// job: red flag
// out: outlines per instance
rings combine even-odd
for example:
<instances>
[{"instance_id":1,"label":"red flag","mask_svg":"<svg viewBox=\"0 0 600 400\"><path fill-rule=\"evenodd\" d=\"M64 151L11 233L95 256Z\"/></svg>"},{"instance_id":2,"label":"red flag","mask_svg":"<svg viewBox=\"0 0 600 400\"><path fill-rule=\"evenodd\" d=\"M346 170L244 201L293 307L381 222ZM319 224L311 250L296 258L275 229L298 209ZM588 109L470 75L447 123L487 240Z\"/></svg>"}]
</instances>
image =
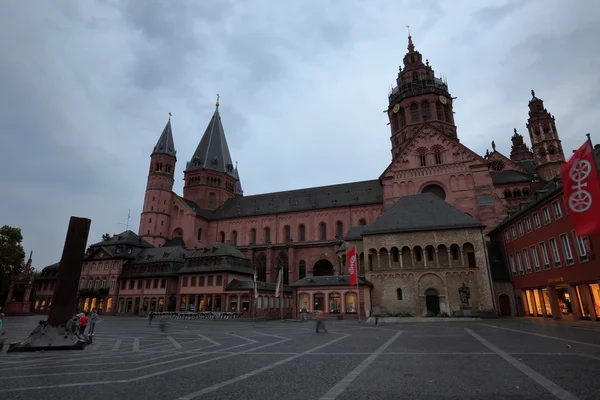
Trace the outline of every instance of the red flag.
<instances>
[{"instance_id":1,"label":"red flag","mask_svg":"<svg viewBox=\"0 0 600 400\"><path fill-rule=\"evenodd\" d=\"M353 248L351 250L347 252L348 267L348 271L350 278L350 284L353 285L357 285L357 265L356 250L357 249Z\"/></svg>"},{"instance_id":2,"label":"red flag","mask_svg":"<svg viewBox=\"0 0 600 400\"><path fill-rule=\"evenodd\" d=\"M594 158L593 149L590 141L588 139L573 155L562 167L561 174L565 204L578 236L585 236L596 232L600 232L600 199L600 178Z\"/></svg>"}]
</instances>

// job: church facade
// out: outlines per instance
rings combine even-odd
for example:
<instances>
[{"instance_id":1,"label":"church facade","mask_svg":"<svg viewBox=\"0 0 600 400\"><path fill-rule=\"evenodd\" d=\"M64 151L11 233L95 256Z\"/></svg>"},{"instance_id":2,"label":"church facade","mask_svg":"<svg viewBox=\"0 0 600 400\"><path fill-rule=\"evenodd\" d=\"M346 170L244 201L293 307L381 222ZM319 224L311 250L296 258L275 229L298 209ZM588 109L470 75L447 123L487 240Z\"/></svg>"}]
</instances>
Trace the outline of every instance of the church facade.
<instances>
[{"instance_id":1,"label":"church facade","mask_svg":"<svg viewBox=\"0 0 600 400\"><path fill-rule=\"evenodd\" d=\"M446 82L436 76L428 60L424 61L409 36L408 47L393 90L388 94L387 111L390 123L391 162L378 178L372 180L248 196L244 196L238 167L232 163L218 104L197 147L182 172L185 180L182 196L172 190L179 160L169 119L152 152L138 234L140 253L157 252L140 263L136 253L121 261L123 255L104 251L104 259L121 260L109 272L116 282L111 286L107 277L103 305L111 298L111 312L122 313L153 309L225 311L252 303L252 273L256 273L263 291L255 303L264 316L279 308L270 294L281 270L287 300L281 300L291 316L301 309L353 316L367 312L407 312L421 315L459 312L467 306L474 310L494 310L496 298L485 235L536 190L559 173L564 157L554 118L532 91L527 127L531 151L515 129L509 157L495 150L481 156L460 142L454 119L453 100ZM360 277L358 287L349 286L346 271L346 250L356 247ZM195 260L201 252L212 252L215 246L246 266L238 268L222 267L224 258L214 256L208 264ZM214 275L217 263L223 275L217 289L199 285ZM169 267L144 268L161 258L157 254L169 253ZM89 266L98 256L102 243L95 244L85 263ZM164 285L153 281L155 273L166 274ZM466 302L458 290L465 285L470 290ZM146 284L157 293L145 294ZM173 252L179 254L179 260L171 260Z\"/></svg>"}]
</instances>

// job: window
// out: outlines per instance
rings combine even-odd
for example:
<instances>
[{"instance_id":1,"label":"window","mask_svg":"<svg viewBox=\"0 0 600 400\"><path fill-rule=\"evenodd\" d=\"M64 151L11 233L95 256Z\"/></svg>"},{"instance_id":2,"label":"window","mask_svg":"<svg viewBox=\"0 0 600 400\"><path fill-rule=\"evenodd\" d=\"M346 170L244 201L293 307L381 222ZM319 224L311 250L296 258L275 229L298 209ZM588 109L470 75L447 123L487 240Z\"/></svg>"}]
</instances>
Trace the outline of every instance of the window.
<instances>
[{"instance_id":1,"label":"window","mask_svg":"<svg viewBox=\"0 0 600 400\"><path fill-rule=\"evenodd\" d=\"M84 263L83 268L84 271L87 270L87 264L85 264Z\"/></svg>"},{"instance_id":2,"label":"window","mask_svg":"<svg viewBox=\"0 0 600 400\"><path fill-rule=\"evenodd\" d=\"M102 280L101 284L101 288L104 289L105 289L107 284L107 280L105 276Z\"/></svg>"},{"instance_id":3,"label":"window","mask_svg":"<svg viewBox=\"0 0 600 400\"><path fill-rule=\"evenodd\" d=\"M510 227L512 239L514 240L517 239L516 230L515 231L515 227L514 225Z\"/></svg>"},{"instance_id":4,"label":"window","mask_svg":"<svg viewBox=\"0 0 600 400\"><path fill-rule=\"evenodd\" d=\"M359 225L363 226L366 225L367 225L367 223L365 219L360 219L359 221Z\"/></svg>"},{"instance_id":5,"label":"window","mask_svg":"<svg viewBox=\"0 0 600 400\"><path fill-rule=\"evenodd\" d=\"M563 250L563 253L566 259L566 265L571 265L575 262L574 261L573 255L571 250L567 233L560 234L560 238Z\"/></svg>"},{"instance_id":6,"label":"window","mask_svg":"<svg viewBox=\"0 0 600 400\"><path fill-rule=\"evenodd\" d=\"M231 232L231 241L234 246L237 246L237 230L236 232L235 230Z\"/></svg>"},{"instance_id":7,"label":"window","mask_svg":"<svg viewBox=\"0 0 600 400\"><path fill-rule=\"evenodd\" d=\"M250 244L256 244L256 239L257 233L255 228L252 228L250 232Z\"/></svg>"},{"instance_id":8,"label":"window","mask_svg":"<svg viewBox=\"0 0 600 400\"><path fill-rule=\"evenodd\" d=\"M110 282L110 290L112 291L114 289L115 285L115 278L113 277L111 277Z\"/></svg>"},{"instance_id":9,"label":"window","mask_svg":"<svg viewBox=\"0 0 600 400\"><path fill-rule=\"evenodd\" d=\"M575 231L573 229L572 233L577 250L578 255L580 262L583 262L588 261L588 257L586 248L584 238L577 235Z\"/></svg>"},{"instance_id":10,"label":"window","mask_svg":"<svg viewBox=\"0 0 600 400\"><path fill-rule=\"evenodd\" d=\"M530 273L532 272L531 268L531 264L529 256L527 249L523 249L522 252L525 266L526 272L526 273Z\"/></svg>"},{"instance_id":11,"label":"window","mask_svg":"<svg viewBox=\"0 0 600 400\"><path fill-rule=\"evenodd\" d=\"M320 240L327 240L327 228L326 223L322 222L319 225L319 232Z\"/></svg>"},{"instance_id":12,"label":"window","mask_svg":"<svg viewBox=\"0 0 600 400\"><path fill-rule=\"evenodd\" d=\"M555 219L559 219L562 218L562 212L559 201L558 200L554 202L553 201L552 206L553 210Z\"/></svg>"},{"instance_id":13,"label":"window","mask_svg":"<svg viewBox=\"0 0 600 400\"><path fill-rule=\"evenodd\" d=\"M525 219L525 223L526 231L528 232L532 232L532 226L530 217L526 217Z\"/></svg>"},{"instance_id":14,"label":"window","mask_svg":"<svg viewBox=\"0 0 600 400\"><path fill-rule=\"evenodd\" d=\"M524 273L523 267L522 260L520 252L517 251L515 254L516 254L516 259L519 272L520 275L523 275Z\"/></svg>"},{"instance_id":15,"label":"window","mask_svg":"<svg viewBox=\"0 0 600 400\"><path fill-rule=\"evenodd\" d=\"M149 279L145 281L147 282L146 283L145 288L147 289L151 289L152 282L153 281Z\"/></svg>"},{"instance_id":16,"label":"window","mask_svg":"<svg viewBox=\"0 0 600 400\"><path fill-rule=\"evenodd\" d=\"M182 285L183 287L187 287L188 285L188 277L183 277L183 281Z\"/></svg>"},{"instance_id":17,"label":"window","mask_svg":"<svg viewBox=\"0 0 600 400\"><path fill-rule=\"evenodd\" d=\"M424 122L431 120L431 111L429 102L425 101L424 100L421 104L422 117Z\"/></svg>"},{"instance_id":18,"label":"window","mask_svg":"<svg viewBox=\"0 0 600 400\"><path fill-rule=\"evenodd\" d=\"M426 166L426 155L425 153L421 153L419 154L419 158L420 166L422 167Z\"/></svg>"},{"instance_id":19,"label":"window","mask_svg":"<svg viewBox=\"0 0 600 400\"><path fill-rule=\"evenodd\" d=\"M306 275L306 263L304 260L300 260L299 265L299 279L303 279Z\"/></svg>"},{"instance_id":20,"label":"window","mask_svg":"<svg viewBox=\"0 0 600 400\"><path fill-rule=\"evenodd\" d=\"M299 236L299 241L303 242L306 241L306 230L305 225L301 224L299 227L299 233L298 238Z\"/></svg>"},{"instance_id":21,"label":"window","mask_svg":"<svg viewBox=\"0 0 600 400\"><path fill-rule=\"evenodd\" d=\"M222 230L220 233L219 231L219 242L224 243L225 241L225 234Z\"/></svg>"},{"instance_id":22,"label":"window","mask_svg":"<svg viewBox=\"0 0 600 400\"><path fill-rule=\"evenodd\" d=\"M419 114L418 105L415 103L414 103L410 105L410 109L411 121L412 123L419 122Z\"/></svg>"},{"instance_id":23,"label":"window","mask_svg":"<svg viewBox=\"0 0 600 400\"><path fill-rule=\"evenodd\" d=\"M540 242L539 244L541 255L542 253L542 259L544 266L545 269L550 269L550 265L548 253L547 248L545 242Z\"/></svg>"},{"instance_id":24,"label":"window","mask_svg":"<svg viewBox=\"0 0 600 400\"><path fill-rule=\"evenodd\" d=\"M434 154L435 158L435 162L436 164L440 164L442 163L441 152L440 150L435 150Z\"/></svg>"},{"instance_id":25,"label":"window","mask_svg":"<svg viewBox=\"0 0 600 400\"><path fill-rule=\"evenodd\" d=\"M91 270L95 270L96 268L96 264L94 263L92 263L91 268Z\"/></svg>"},{"instance_id":26,"label":"window","mask_svg":"<svg viewBox=\"0 0 600 400\"><path fill-rule=\"evenodd\" d=\"M515 276L517 275L515 263L513 254L509 254L509 262L511 270L513 276Z\"/></svg>"},{"instance_id":27,"label":"window","mask_svg":"<svg viewBox=\"0 0 600 400\"><path fill-rule=\"evenodd\" d=\"M539 215L537 212L533 214L534 226L537 229L541 227L541 224Z\"/></svg>"},{"instance_id":28,"label":"window","mask_svg":"<svg viewBox=\"0 0 600 400\"><path fill-rule=\"evenodd\" d=\"M550 213L548 207L544 207L542 210L543 220L544 218L544 224L548 225L551 221Z\"/></svg>"},{"instance_id":29,"label":"window","mask_svg":"<svg viewBox=\"0 0 600 400\"><path fill-rule=\"evenodd\" d=\"M535 245L530 247L530 251L532 256L534 267L536 272L538 272L541 270L539 257L538 256L537 250L535 246Z\"/></svg>"},{"instance_id":30,"label":"window","mask_svg":"<svg viewBox=\"0 0 600 400\"><path fill-rule=\"evenodd\" d=\"M504 238L506 243L508 243L510 240L510 236L508 230L505 230L504 233Z\"/></svg>"},{"instance_id":31,"label":"window","mask_svg":"<svg viewBox=\"0 0 600 400\"><path fill-rule=\"evenodd\" d=\"M561 265L561 261L560 256L555 238L550 238L549 240L549 244L551 249L554 261L555 267L560 267Z\"/></svg>"},{"instance_id":32,"label":"window","mask_svg":"<svg viewBox=\"0 0 600 400\"><path fill-rule=\"evenodd\" d=\"M207 286L213 286L213 276L208 276L207 279Z\"/></svg>"},{"instance_id":33,"label":"window","mask_svg":"<svg viewBox=\"0 0 600 400\"><path fill-rule=\"evenodd\" d=\"M197 232L197 240L201 240L202 238L202 230L200 227Z\"/></svg>"},{"instance_id":34,"label":"window","mask_svg":"<svg viewBox=\"0 0 600 400\"><path fill-rule=\"evenodd\" d=\"M520 221L517 225L518 227L519 235L522 237L524 234L523 226L521 222Z\"/></svg>"},{"instance_id":35,"label":"window","mask_svg":"<svg viewBox=\"0 0 600 400\"><path fill-rule=\"evenodd\" d=\"M284 237L285 243L289 243L291 240L291 232L290 227L286 225L284 228Z\"/></svg>"},{"instance_id":36,"label":"window","mask_svg":"<svg viewBox=\"0 0 600 400\"><path fill-rule=\"evenodd\" d=\"M219 274L216 278L216 284L217 286L221 286L222 284L222 276L220 275Z\"/></svg>"},{"instance_id":37,"label":"window","mask_svg":"<svg viewBox=\"0 0 600 400\"><path fill-rule=\"evenodd\" d=\"M396 291L397 295L397 300L402 300L403 298L402 293L402 289L398 288Z\"/></svg>"},{"instance_id":38,"label":"window","mask_svg":"<svg viewBox=\"0 0 600 400\"><path fill-rule=\"evenodd\" d=\"M493 199L492 195L477 195L477 201L479 205L492 205L493 203Z\"/></svg>"},{"instance_id":39,"label":"window","mask_svg":"<svg viewBox=\"0 0 600 400\"><path fill-rule=\"evenodd\" d=\"M216 201L216 197L215 193L211 192L210 194L209 192L208 204L208 208L211 209L215 208Z\"/></svg>"},{"instance_id":40,"label":"window","mask_svg":"<svg viewBox=\"0 0 600 400\"><path fill-rule=\"evenodd\" d=\"M272 243L271 242L270 228L266 227L264 230L265 241L265 245L266 244Z\"/></svg>"},{"instance_id":41,"label":"window","mask_svg":"<svg viewBox=\"0 0 600 400\"><path fill-rule=\"evenodd\" d=\"M343 223L340 221L339 220L336 224L336 229L337 239L341 239L340 240L344 238L344 230Z\"/></svg>"}]
</instances>

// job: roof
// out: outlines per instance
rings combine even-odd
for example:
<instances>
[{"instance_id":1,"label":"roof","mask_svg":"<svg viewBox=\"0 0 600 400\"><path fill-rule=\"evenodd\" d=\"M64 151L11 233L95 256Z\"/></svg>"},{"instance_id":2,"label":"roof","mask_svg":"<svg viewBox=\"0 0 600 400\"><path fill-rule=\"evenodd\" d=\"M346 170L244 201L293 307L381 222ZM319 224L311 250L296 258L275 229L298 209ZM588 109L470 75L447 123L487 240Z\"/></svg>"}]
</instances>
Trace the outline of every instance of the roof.
<instances>
[{"instance_id":1,"label":"roof","mask_svg":"<svg viewBox=\"0 0 600 400\"><path fill-rule=\"evenodd\" d=\"M489 241L485 244L487 245L488 256L490 267L492 281L498 281L511 282L511 277L508 268L503 258L501 244L495 241Z\"/></svg>"},{"instance_id":2,"label":"roof","mask_svg":"<svg viewBox=\"0 0 600 400\"><path fill-rule=\"evenodd\" d=\"M309 287L332 286L346 286L350 285L350 279L349 275L340 275L336 276L308 276L292 284L292 287ZM372 285L370 282L359 276L359 285Z\"/></svg>"},{"instance_id":3,"label":"roof","mask_svg":"<svg viewBox=\"0 0 600 400\"><path fill-rule=\"evenodd\" d=\"M167 154L176 157L176 153L174 143L171 126L170 117L156 145L153 150L152 155L157 154Z\"/></svg>"},{"instance_id":4,"label":"roof","mask_svg":"<svg viewBox=\"0 0 600 400\"><path fill-rule=\"evenodd\" d=\"M178 236L168 240L163 244L162 248L169 247L180 247L185 248L185 244L183 238L184 237Z\"/></svg>"},{"instance_id":5,"label":"roof","mask_svg":"<svg viewBox=\"0 0 600 400\"><path fill-rule=\"evenodd\" d=\"M534 178L518 171L510 170L504 170L499 172L493 171L489 172L492 179L493 184L496 185L515 183L526 182L531 182Z\"/></svg>"},{"instance_id":6,"label":"roof","mask_svg":"<svg viewBox=\"0 0 600 400\"><path fill-rule=\"evenodd\" d=\"M515 164L524 169L529 173L533 175L533 174L537 174L537 168L534 160L520 160L516 161L513 161Z\"/></svg>"},{"instance_id":7,"label":"roof","mask_svg":"<svg viewBox=\"0 0 600 400\"><path fill-rule=\"evenodd\" d=\"M226 290L252 290L254 287L254 281L252 280L242 281L237 279L233 279L226 285ZM272 291L274 295L276 287L276 283L263 282L257 281L257 289L260 291ZM288 285L282 285L283 292L292 292L293 288Z\"/></svg>"},{"instance_id":8,"label":"roof","mask_svg":"<svg viewBox=\"0 0 600 400\"><path fill-rule=\"evenodd\" d=\"M192 251L187 254L187 258L185 266L178 272L182 273L196 273L219 272L229 271L253 276L254 272L251 260L236 248L233 244L227 242L225 243L217 243L208 246L202 249Z\"/></svg>"},{"instance_id":9,"label":"roof","mask_svg":"<svg viewBox=\"0 0 600 400\"><path fill-rule=\"evenodd\" d=\"M186 171L197 170L202 169L211 170L228 174L235 178L234 168L228 146L225 136L217 103L215 111L191 159L186 166Z\"/></svg>"},{"instance_id":10,"label":"roof","mask_svg":"<svg viewBox=\"0 0 600 400\"><path fill-rule=\"evenodd\" d=\"M95 247L108 247L118 245L130 245L140 247L153 247L152 245L130 230L125 231L120 233L112 236L107 240L105 240L89 245L90 248Z\"/></svg>"},{"instance_id":11,"label":"roof","mask_svg":"<svg viewBox=\"0 0 600 400\"><path fill-rule=\"evenodd\" d=\"M345 238L346 241L351 241L362 240L362 235L365 230L369 228L369 225L360 225L358 226L350 227L347 232Z\"/></svg>"},{"instance_id":12,"label":"roof","mask_svg":"<svg viewBox=\"0 0 600 400\"><path fill-rule=\"evenodd\" d=\"M237 162L236 160L236 165L234 171L235 178L237 179L234 193L237 195L243 195L243 191L240 178L239 176L239 172L237 164Z\"/></svg>"},{"instance_id":13,"label":"roof","mask_svg":"<svg viewBox=\"0 0 600 400\"><path fill-rule=\"evenodd\" d=\"M364 181L332 185L248 196L232 198L228 199L223 205L214 211L214 218L219 219L234 218L248 216L305 211L338 207L373 204L382 204L383 200L382 194L383 190L379 180Z\"/></svg>"},{"instance_id":14,"label":"roof","mask_svg":"<svg viewBox=\"0 0 600 400\"><path fill-rule=\"evenodd\" d=\"M374 222L363 232L363 235L430 230L470 228L480 228L484 225L435 195L430 193L423 193L415 195L404 196L399 199L392 205Z\"/></svg>"},{"instance_id":15,"label":"roof","mask_svg":"<svg viewBox=\"0 0 600 400\"><path fill-rule=\"evenodd\" d=\"M232 244L228 242L223 243L217 243L203 247L205 248L195 250L188 253L187 258L221 257L226 256L247 260L251 260L246 256Z\"/></svg>"},{"instance_id":16,"label":"roof","mask_svg":"<svg viewBox=\"0 0 600 400\"><path fill-rule=\"evenodd\" d=\"M185 262L185 258L188 253L183 247L158 247L156 248L147 248L142 250L138 255L135 260L130 261L127 265L132 265L156 263L178 263L182 264Z\"/></svg>"}]
</instances>

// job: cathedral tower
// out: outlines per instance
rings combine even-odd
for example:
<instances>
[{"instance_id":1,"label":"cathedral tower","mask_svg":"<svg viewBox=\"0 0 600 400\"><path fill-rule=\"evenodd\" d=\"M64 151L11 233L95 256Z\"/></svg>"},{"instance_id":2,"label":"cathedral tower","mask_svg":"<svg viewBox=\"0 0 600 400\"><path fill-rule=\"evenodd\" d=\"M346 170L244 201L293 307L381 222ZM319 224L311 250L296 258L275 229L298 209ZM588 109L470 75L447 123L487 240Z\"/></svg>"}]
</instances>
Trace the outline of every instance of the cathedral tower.
<instances>
[{"instance_id":1,"label":"cathedral tower","mask_svg":"<svg viewBox=\"0 0 600 400\"><path fill-rule=\"evenodd\" d=\"M184 173L185 178L184 189L184 198L192 201L203 209L215 209L222 205L229 198L242 195L241 186L237 169L233 164L224 132L219 111L219 99L217 99L215 111L191 159L187 164Z\"/></svg>"},{"instance_id":2,"label":"cathedral tower","mask_svg":"<svg viewBox=\"0 0 600 400\"><path fill-rule=\"evenodd\" d=\"M531 90L532 98L529 102L529 116L527 125L532 145L532 149L539 177L547 182L560 174L561 167L565 160L564 154L555 123L555 118L544 108L543 101L535 96L534 90Z\"/></svg>"},{"instance_id":3,"label":"cathedral tower","mask_svg":"<svg viewBox=\"0 0 600 400\"><path fill-rule=\"evenodd\" d=\"M447 83L440 78L436 78L428 60L423 64L422 55L416 50L409 33L408 42L408 51L403 58L404 68L400 67L396 82L398 86L394 87L388 97L389 103L387 111L391 128L392 158L397 157L404 145L419 129L424 124L429 124L445 135L453 139L457 139L456 128L453 116L452 104L453 100L448 90Z\"/></svg>"},{"instance_id":4,"label":"cathedral tower","mask_svg":"<svg viewBox=\"0 0 600 400\"><path fill-rule=\"evenodd\" d=\"M163 245L168 238L170 226L170 210L173 197L173 190L175 166L177 162L170 117L151 155L151 159L148 179L143 208L139 228L139 235L148 242L156 246Z\"/></svg>"},{"instance_id":5,"label":"cathedral tower","mask_svg":"<svg viewBox=\"0 0 600 400\"><path fill-rule=\"evenodd\" d=\"M514 134L511 139L512 143L510 157L511 161L533 160L533 155L526 144L524 143L523 136L518 133L516 127L514 130Z\"/></svg>"}]
</instances>

